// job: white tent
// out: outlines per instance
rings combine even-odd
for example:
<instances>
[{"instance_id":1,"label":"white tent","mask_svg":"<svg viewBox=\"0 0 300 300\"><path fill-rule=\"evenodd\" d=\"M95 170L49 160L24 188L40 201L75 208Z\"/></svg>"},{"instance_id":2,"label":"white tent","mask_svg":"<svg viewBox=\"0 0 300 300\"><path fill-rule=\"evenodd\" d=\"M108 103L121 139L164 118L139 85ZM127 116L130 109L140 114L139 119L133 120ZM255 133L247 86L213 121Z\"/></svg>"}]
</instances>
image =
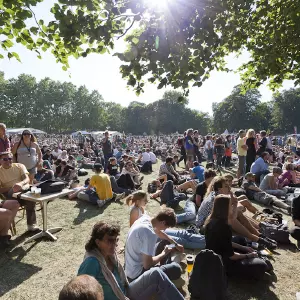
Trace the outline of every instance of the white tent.
<instances>
[{"instance_id":1,"label":"white tent","mask_svg":"<svg viewBox=\"0 0 300 300\"><path fill-rule=\"evenodd\" d=\"M6 131L7 133L12 134L23 134L21 133L25 130L28 130L32 132L34 134L47 134L47 133L41 130L36 129L32 128L7 128Z\"/></svg>"},{"instance_id":2,"label":"white tent","mask_svg":"<svg viewBox=\"0 0 300 300\"><path fill-rule=\"evenodd\" d=\"M105 131L95 131L91 132L91 134L94 138L96 137L100 138L104 136ZM111 135L111 137L118 136L122 136L122 134L120 132L116 131L108 131L110 137Z\"/></svg>"},{"instance_id":3,"label":"white tent","mask_svg":"<svg viewBox=\"0 0 300 300\"><path fill-rule=\"evenodd\" d=\"M228 135L229 133L230 132L226 129L222 135Z\"/></svg>"},{"instance_id":4,"label":"white tent","mask_svg":"<svg viewBox=\"0 0 300 300\"><path fill-rule=\"evenodd\" d=\"M76 136L80 133L78 132L81 132L81 134L86 135L92 134L88 132L83 130L84 131L79 131L72 133L72 136Z\"/></svg>"}]
</instances>

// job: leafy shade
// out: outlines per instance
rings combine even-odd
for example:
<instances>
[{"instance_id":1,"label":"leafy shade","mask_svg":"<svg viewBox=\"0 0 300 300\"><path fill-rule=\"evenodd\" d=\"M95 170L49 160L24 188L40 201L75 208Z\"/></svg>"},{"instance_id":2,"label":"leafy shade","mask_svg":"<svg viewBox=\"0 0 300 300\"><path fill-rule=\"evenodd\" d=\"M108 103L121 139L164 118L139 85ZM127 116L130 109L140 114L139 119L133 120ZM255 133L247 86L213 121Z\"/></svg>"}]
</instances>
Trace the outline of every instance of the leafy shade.
<instances>
[{"instance_id":1,"label":"leafy shade","mask_svg":"<svg viewBox=\"0 0 300 300\"><path fill-rule=\"evenodd\" d=\"M64 0L54 1L51 10L54 19L47 24L42 20L36 20L34 6L45 0L17 0L13 1L0 1L0 34L6 38L0 40L0 45L3 51L0 58L3 58L5 53L10 58L20 59L18 53L9 50L18 42L39 55L43 51L50 50L65 71L69 67L68 60L70 56L85 57L91 53L104 53L113 49L116 39L125 36L128 44L127 52L115 54L124 62L121 68L122 75L138 93L143 92L144 80L157 84L159 89L169 85L173 88L183 88L186 96L191 85L198 87L208 78L212 70L227 71L224 58L231 53L239 53L243 50L248 50L251 56L250 60L241 66L240 71L243 82L243 90L257 87L268 80L272 89L278 88L285 79L295 80L298 85L300 78L300 57L298 53L300 28L299 23L300 8L299 1L291 0L226 0L161 0L161 2L145 0L101 0ZM31 27L27 26L29 19L35 20L37 25Z\"/></svg>"}]
</instances>

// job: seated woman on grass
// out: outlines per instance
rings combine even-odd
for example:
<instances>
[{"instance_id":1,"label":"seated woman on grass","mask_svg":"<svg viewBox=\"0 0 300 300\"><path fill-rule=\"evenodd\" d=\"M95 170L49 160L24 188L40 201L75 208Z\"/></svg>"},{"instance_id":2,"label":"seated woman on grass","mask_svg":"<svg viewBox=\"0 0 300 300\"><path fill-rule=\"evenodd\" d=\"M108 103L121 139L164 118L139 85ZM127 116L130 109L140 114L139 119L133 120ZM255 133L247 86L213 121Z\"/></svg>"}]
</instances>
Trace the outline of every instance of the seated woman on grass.
<instances>
[{"instance_id":1,"label":"seated woman on grass","mask_svg":"<svg viewBox=\"0 0 300 300\"><path fill-rule=\"evenodd\" d=\"M136 279L129 283L126 276L123 268L116 254L118 243L118 237L120 233L120 227L103 222L99 222L94 225L90 238L85 247L86 251L83 261L78 271L78 275L86 274L94 277L102 286L104 293L104 299L113 300L129 300L152 299L154 294L160 299L184 300L184 298L169 279L167 275L158 267L154 267L145 272Z\"/></svg>"},{"instance_id":2,"label":"seated woman on grass","mask_svg":"<svg viewBox=\"0 0 300 300\"><path fill-rule=\"evenodd\" d=\"M232 234L231 223L234 218L233 213L236 202L231 199L230 195L221 195L216 196L212 212L205 223L205 230L206 248L212 250L217 254L221 256L228 276L236 276L249 279L261 279L265 272L269 272L272 271L272 266L270 266L262 259L260 259L254 249L248 247L245 239L232 239ZM232 241L238 241L243 243L243 245L234 242Z\"/></svg>"}]
</instances>

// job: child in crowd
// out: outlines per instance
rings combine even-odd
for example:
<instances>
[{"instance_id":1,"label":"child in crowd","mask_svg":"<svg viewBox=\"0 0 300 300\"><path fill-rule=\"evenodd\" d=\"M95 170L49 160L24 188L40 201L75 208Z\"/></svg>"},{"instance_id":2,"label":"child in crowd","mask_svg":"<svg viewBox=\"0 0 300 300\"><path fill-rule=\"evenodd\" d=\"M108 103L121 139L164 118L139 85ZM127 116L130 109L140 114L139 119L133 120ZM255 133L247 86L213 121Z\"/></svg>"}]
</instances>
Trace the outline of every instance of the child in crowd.
<instances>
[{"instance_id":1,"label":"child in crowd","mask_svg":"<svg viewBox=\"0 0 300 300\"><path fill-rule=\"evenodd\" d=\"M129 207L130 205L130 227L132 226L134 222L144 214L145 214L145 207L148 201L147 198L147 193L143 191L135 191L133 194L129 195L126 199L126 203Z\"/></svg>"}]
</instances>

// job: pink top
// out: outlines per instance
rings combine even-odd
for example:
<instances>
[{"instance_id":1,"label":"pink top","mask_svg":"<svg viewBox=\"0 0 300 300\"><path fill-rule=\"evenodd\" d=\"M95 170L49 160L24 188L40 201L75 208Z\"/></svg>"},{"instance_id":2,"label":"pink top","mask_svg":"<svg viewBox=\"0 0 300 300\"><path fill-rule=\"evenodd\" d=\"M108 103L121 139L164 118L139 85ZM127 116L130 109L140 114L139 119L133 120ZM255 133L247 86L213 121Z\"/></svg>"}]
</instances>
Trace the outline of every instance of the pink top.
<instances>
[{"instance_id":1,"label":"pink top","mask_svg":"<svg viewBox=\"0 0 300 300\"><path fill-rule=\"evenodd\" d=\"M286 186L291 183L292 179L292 175L290 170L287 170L283 172L281 176L279 176L279 183L284 183L282 182L286 179L288 179L288 182L285 184L283 185Z\"/></svg>"}]
</instances>

